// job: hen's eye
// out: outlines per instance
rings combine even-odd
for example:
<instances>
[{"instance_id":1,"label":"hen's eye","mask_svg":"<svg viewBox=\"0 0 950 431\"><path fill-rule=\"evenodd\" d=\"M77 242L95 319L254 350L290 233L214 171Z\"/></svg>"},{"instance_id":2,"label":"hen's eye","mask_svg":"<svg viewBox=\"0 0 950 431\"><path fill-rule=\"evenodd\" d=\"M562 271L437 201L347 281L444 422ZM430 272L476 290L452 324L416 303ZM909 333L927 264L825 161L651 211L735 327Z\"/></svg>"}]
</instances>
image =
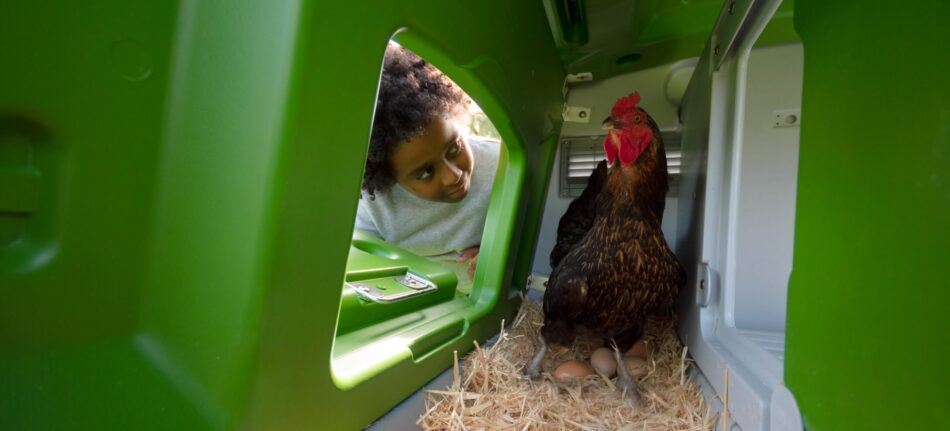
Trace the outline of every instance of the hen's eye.
<instances>
[{"instance_id":1,"label":"hen's eye","mask_svg":"<svg viewBox=\"0 0 950 431\"><path fill-rule=\"evenodd\" d=\"M635 123L636 122L639 122L641 118L640 117L639 115L635 115L633 119Z\"/></svg>"}]
</instances>

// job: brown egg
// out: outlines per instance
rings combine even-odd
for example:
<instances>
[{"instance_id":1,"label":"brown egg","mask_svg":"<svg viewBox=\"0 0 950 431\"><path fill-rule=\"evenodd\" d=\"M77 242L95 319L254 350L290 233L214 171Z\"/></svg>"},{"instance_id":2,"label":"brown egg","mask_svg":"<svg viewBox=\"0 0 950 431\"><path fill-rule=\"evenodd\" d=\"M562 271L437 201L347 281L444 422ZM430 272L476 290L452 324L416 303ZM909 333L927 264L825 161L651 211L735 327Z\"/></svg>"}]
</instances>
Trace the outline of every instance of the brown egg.
<instances>
[{"instance_id":1,"label":"brown egg","mask_svg":"<svg viewBox=\"0 0 950 431\"><path fill-rule=\"evenodd\" d=\"M628 356L623 359L625 367L630 375L635 378L643 377L647 374L649 370L646 361L642 358L637 357L633 356Z\"/></svg>"},{"instance_id":2,"label":"brown egg","mask_svg":"<svg viewBox=\"0 0 950 431\"><path fill-rule=\"evenodd\" d=\"M593 368L608 377L613 377L617 371L617 364L614 355L614 351L606 347L602 347L595 350L592 355L590 361Z\"/></svg>"},{"instance_id":3,"label":"brown egg","mask_svg":"<svg viewBox=\"0 0 950 431\"><path fill-rule=\"evenodd\" d=\"M643 338L634 344L628 351L624 353L624 357L637 357L647 359L650 351L648 343Z\"/></svg>"},{"instance_id":4,"label":"brown egg","mask_svg":"<svg viewBox=\"0 0 950 431\"><path fill-rule=\"evenodd\" d=\"M593 369L585 362L571 360L565 362L558 366L554 373L555 379L562 381L578 379L581 379L589 375L593 374Z\"/></svg>"}]
</instances>

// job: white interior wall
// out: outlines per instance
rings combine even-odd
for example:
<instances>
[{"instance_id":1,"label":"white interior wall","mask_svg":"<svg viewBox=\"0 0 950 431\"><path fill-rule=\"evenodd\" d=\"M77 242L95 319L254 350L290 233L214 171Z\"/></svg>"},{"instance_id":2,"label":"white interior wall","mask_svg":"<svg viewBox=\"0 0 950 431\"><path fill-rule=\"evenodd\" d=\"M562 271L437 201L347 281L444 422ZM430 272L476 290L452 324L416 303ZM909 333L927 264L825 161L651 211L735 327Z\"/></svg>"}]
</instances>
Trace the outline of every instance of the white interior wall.
<instances>
[{"instance_id":1,"label":"white interior wall","mask_svg":"<svg viewBox=\"0 0 950 431\"><path fill-rule=\"evenodd\" d=\"M742 141L739 151L738 176L734 302L734 318L737 329L750 329L758 331L784 332L786 311L787 286L792 264L795 203L800 127L775 127L775 110L800 109L803 72L803 52L801 43L769 47L753 49L749 57L744 106Z\"/></svg>"},{"instance_id":2,"label":"white interior wall","mask_svg":"<svg viewBox=\"0 0 950 431\"><path fill-rule=\"evenodd\" d=\"M604 134L600 124L606 118L617 99L634 91L639 91L641 98L641 107L649 113L663 130L677 129L678 125L678 105L666 97L666 89L668 78L676 72L695 64L695 59L692 59L588 83L572 84L567 99L567 105L590 108L590 123L565 122L562 128L561 138ZM556 241L557 226L561 216L567 209L572 199L559 197L558 188L560 181L560 151L558 153L549 183L540 232L532 269L533 274L550 275L549 255ZM675 196L671 195L667 199L662 228L670 246L675 247L677 203Z\"/></svg>"}]
</instances>

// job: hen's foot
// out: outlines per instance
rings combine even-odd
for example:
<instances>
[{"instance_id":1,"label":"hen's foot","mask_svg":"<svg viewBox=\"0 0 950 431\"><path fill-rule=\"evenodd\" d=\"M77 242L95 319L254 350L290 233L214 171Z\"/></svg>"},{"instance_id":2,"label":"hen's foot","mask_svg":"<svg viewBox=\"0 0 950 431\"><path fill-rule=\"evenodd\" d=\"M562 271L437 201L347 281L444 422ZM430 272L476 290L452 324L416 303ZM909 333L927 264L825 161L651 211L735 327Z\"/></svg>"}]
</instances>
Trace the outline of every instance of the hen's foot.
<instances>
[{"instance_id":1,"label":"hen's foot","mask_svg":"<svg viewBox=\"0 0 950 431\"><path fill-rule=\"evenodd\" d=\"M540 348L534 357L529 365L524 372L525 376L533 380L536 380L540 378L541 365L544 355L547 351L547 347L546 343L542 343Z\"/></svg>"}]
</instances>

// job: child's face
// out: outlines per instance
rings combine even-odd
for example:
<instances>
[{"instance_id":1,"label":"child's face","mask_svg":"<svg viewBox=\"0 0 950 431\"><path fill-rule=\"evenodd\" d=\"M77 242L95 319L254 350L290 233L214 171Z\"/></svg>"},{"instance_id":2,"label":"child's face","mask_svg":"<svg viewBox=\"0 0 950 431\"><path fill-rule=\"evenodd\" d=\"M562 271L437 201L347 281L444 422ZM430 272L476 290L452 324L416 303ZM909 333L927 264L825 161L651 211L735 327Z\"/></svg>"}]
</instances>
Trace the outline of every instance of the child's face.
<instances>
[{"instance_id":1,"label":"child's face","mask_svg":"<svg viewBox=\"0 0 950 431\"><path fill-rule=\"evenodd\" d=\"M465 198L469 191L472 171L474 164L471 149L450 122L442 118L435 118L426 128L421 135L407 142L403 142L397 145L391 160L397 182L420 198L431 201L451 203L458 202Z\"/></svg>"}]
</instances>

